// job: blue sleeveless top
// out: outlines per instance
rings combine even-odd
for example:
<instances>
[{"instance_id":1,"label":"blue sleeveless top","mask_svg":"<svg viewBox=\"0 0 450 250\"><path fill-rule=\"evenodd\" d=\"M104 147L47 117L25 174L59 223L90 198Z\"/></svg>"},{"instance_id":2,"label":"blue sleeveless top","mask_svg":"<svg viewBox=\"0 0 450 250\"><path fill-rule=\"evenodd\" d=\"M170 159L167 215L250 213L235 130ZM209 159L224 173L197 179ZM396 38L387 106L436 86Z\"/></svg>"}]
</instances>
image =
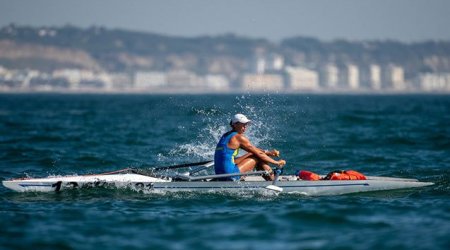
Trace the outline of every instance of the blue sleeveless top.
<instances>
[{"instance_id":1,"label":"blue sleeveless top","mask_svg":"<svg viewBox=\"0 0 450 250\"><path fill-rule=\"evenodd\" d=\"M237 134L237 132L229 131L222 136L218 143L216 147L214 158L215 172L217 174L240 173L239 169L234 161L235 155L236 157L240 149L232 149L228 147L228 143L233 136ZM241 176L237 176L233 177L219 179L222 180L239 180Z\"/></svg>"}]
</instances>

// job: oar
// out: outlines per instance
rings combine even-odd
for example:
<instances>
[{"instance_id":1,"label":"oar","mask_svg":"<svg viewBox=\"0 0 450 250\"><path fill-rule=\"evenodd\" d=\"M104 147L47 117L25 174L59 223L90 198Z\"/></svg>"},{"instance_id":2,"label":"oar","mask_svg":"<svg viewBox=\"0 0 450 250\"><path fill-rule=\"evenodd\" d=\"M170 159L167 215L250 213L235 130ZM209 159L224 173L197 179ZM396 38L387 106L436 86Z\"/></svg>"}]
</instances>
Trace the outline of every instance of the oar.
<instances>
[{"instance_id":1,"label":"oar","mask_svg":"<svg viewBox=\"0 0 450 250\"><path fill-rule=\"evenodd\" d=\"M178 164L180 165L164 166L160 167L152 168L153 171L157 171L171 169L183 168L195 166L199 166L208 164L214 162L212 161L204 161L200 162L192 163Z\"/></svg>"},{"instance_id":2,"label":"oar","mask_svg":"<svg viewBox=\"0 0 450 250\"><path fill-rule=\"evenodd\" d=\"M209 168L209 167L214 166L214 162L212 161L208 163L193 169L190 172L189 170L189 175L192 175L199 172Z\"/></svg>"},{"instance_id":3,"label":"oar","mask_svg":"<svg viewBox=\"0 0 450 250\"><path fill-rule=\"evenodd\" d=\"M266 186L265 188L270 190L278 192L282 192L283 190L284 189L280 187L275 185L280 174L281 174L282 170L280 168L276 168L275 173L275 177L271 185Z\"/></svg>"},{"instance_id":4,"label":"oar","mask_svg":"<svg viewBox=\"0 0 450 250\"><path fill-rule=\"evenodd\" d=\"M202 166L209 167L213 165L213 161L201 161L203 162L189 163L181 164L177 165L165 166L156 167L152 167L149 169L142 169L142 167L148 167L146 166L141 166L141 168L130 168L119 171L131 171L131 173L134 173L158 178L167 177L166 175L156 174L154 173L157 171L171 169L182 168L196 166Z\"/></svg>"}]
</instances>

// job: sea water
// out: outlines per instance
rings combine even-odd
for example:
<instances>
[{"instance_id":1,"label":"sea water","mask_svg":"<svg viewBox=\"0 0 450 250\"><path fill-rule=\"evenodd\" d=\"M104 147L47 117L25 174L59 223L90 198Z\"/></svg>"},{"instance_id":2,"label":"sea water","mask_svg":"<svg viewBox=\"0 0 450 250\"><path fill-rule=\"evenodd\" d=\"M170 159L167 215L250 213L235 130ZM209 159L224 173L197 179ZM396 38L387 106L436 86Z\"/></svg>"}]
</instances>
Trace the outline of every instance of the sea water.
<instances>
[{"instance_id":1,"label":"sea water","mask_svg":"<svg viewBox=\"0 0 450 250\"><path fill-rule=\"evenodd\" d=\"M373 249L450 249L450 95L353 96L337 95L145 95L4 95L0 97L0 180L21 177L43 177L52 175L85 174L116 170L128 167L146 168L207 160L212 159L215 145L222 133L228 130L230 117L236 113L243 113L253 121L246 134L254 144L263 149L278 149L287 163L284 173L293 174L300 168L322 174L339 169L353 169L368 175L414 178L436 183L432 186L415 189L323 197L308 197L300 194L246 193L157 193L107 188L79 190L56 193L16 193L0 186L0 249Z\"/></svg>"}]
</instances>

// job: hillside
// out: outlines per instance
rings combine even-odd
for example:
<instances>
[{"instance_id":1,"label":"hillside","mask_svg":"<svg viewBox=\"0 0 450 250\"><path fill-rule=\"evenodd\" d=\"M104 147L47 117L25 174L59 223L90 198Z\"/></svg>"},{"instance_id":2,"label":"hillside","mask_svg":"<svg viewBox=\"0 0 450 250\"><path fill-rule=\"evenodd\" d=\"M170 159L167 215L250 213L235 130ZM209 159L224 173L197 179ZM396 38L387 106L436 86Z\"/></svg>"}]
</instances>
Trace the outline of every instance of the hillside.
<instances>
[{"instance_id":1,"label":"hillside","mask_svg":"<svg viewBox=\"0 0 450 250\"><path fill-rule=\"evenodd\" d=\"M120 30L112 30L99 27L84 29L71 26L57 27L29 27L10 25L0 29L0 65L12 68L21 68L26 67L50 70L55 68L68 67L84 68L92 70L119 71L152 70L185 69L200 73L218 73L227 74L231 79L239 72L250 71L255 57L277 54L283 56L287 64L314 67L325 63L367 65L372 63L381 64L396 64L404 67L406 77L412 77L418 73L431 72L450 72L450 41L431 41L407 44L394 41L347 41L341 40L325 42L312 38L300 37L288 38L276 44L264 39L252 39L228 34L223 36L186 38L166 36L157 34Z\"/></svg>"}]
</instances>

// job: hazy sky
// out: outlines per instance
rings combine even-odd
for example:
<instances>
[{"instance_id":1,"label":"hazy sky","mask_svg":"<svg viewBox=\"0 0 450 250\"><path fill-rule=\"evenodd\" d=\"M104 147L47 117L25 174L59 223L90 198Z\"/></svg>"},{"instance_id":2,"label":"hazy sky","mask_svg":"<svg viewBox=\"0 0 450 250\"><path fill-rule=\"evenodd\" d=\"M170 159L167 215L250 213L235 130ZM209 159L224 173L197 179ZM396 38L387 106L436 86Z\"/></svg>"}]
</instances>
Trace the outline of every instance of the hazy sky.
<instances>
[{"instance_id":1,"label":"hazy sky","mask_svg":"<svg viewBox=\"0 0 450 250\"><path fill-rule=\"evenodd\" d=\"M0 0L0 27L12 23L23 25L40 26L44 25L59 26L67 24L83 27L87 27L95 25L110 28L121 28L138 31L144 31L181 36L215 35L229 33L233 33L250 37L266 38L275 41L298 35L314 37L325 40L331 40L341 38L352 40L392 39L409 42L428 40L450 40L450 0L219 0L76 0L72 1L62 0Z\"/></svg>"}]
</instances>

